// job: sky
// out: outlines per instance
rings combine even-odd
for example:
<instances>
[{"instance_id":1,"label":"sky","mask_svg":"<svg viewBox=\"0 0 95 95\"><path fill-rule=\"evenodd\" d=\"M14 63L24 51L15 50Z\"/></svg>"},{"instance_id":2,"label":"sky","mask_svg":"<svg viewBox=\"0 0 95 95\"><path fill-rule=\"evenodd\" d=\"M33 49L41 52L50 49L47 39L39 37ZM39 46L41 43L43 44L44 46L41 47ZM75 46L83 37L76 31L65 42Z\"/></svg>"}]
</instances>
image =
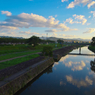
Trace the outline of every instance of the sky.
<instances>
[{"instance_id":1,"label":"sky","mask_svg":"<svg viewBox=\"0 0 95 95\"><path fill-rule=\"evenodd\" d=\"M95 32L95 0L0 0L0 36L6 36L19 37L28 38L34 35L40 37L54 37L63 38L67 39L67 38L71 39L73 38L92 39L93 36L94 38Z\"/></svg>"}]
</instances>

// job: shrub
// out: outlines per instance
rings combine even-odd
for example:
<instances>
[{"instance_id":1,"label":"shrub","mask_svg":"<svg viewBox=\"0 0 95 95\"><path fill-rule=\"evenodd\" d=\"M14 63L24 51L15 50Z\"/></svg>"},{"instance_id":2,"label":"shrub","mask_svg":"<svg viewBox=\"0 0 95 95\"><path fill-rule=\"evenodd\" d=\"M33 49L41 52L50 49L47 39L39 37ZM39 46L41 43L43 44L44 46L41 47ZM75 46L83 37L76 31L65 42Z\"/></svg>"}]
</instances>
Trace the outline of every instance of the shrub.
<instances>
[{"instance_id":1,"label":"shrub","mask_svg":"<svg viewBox=\"0 0 95 95\"><path fill-rule=\"evenodd\" d=\"M42 51L43 55L48 56L52 56L53 54L52 49L53 51L53 47L48 45L46 46L44 46Z\"/></svg>"}]
</instances>

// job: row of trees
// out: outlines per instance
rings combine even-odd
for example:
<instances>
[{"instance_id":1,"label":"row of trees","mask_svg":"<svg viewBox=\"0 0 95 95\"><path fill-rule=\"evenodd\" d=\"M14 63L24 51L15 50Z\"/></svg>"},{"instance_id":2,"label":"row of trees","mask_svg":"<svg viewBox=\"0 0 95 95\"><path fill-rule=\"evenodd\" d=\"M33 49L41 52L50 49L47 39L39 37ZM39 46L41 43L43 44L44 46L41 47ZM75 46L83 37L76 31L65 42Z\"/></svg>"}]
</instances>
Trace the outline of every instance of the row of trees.
<instances>
[{"instance_id":1,"label":"row of trees","mask_svg":"<svg viewBox=\"0 0 95 95\"><path fill-rule=\"evenodd\" d=\"M0 43L26 43L26 39L22 39L12 38L13 37L8 38L2 37L4 38L0 38Z\"/></svg>"},{"instance_id":2,"label":"row of trees","mask_svg":"<svg viewBox=\"0 0 95 95\"><path fill-rule=\"evenodd\" d=\"M0 38L0 43L28 43L29 45L33 44L34 46L34 47L40 43L44 43L42 44L49 43L55 43L55 41L47 40L43 40L36 36L33 36L27 39L21 39L15 38L9 37L11 38L7 38L3 37L5 38ZM57 40L58 43L63 44L64 42L65 41L58 39L60 40Z\"/></svg>"}]
</instances>

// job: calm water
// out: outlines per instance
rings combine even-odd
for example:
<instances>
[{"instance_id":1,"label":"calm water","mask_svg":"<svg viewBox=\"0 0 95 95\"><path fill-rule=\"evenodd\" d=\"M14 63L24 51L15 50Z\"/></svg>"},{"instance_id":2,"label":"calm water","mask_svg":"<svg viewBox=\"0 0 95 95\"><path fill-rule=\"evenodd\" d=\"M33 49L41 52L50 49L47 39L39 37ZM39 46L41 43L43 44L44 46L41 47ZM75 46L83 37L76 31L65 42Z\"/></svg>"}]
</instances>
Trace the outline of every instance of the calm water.
<instances>
[{"instance_id":1,"label":"calm water","mask_svg":"<svg viewBox=\"0 0 95 95\"><path fill-rule=\"evenodd\" d=\"M93 61L95 57L93 56L88 56L72 55L66 55L66 56L61 58L59 62L55 62L52 67L49 68L42 74L33 81L32 81L24 88L19 92L15 95L95 95L95 75L94 71L93 71L89 68L91 67L90 65L90 61ZM86 48L88 47L84 47L81 49L82 53L92 54L94 53L90 51ZM78 49L74 50L73 49L72 53L78 53Z\"/></svg>"}]
</instances>

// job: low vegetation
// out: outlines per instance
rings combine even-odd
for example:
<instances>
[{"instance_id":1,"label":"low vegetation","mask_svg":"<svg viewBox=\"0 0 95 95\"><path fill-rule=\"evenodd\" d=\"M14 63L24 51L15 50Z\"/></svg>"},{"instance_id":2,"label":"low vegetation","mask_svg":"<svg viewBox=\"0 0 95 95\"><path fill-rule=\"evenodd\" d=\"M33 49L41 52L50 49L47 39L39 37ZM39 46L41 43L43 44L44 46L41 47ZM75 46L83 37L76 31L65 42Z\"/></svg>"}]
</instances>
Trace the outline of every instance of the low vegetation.
<instances>
[{"instance_id":1,"label":"low vegetation","mask_svg":"<svg viewBox=\"0 0 95 95\"><path fill-rule=\"evenodd\" d=\"M95 53L95 37L93 37L92 40L91 45L87 48L90 50Z\"/></svg>"},{"instance_id":2,"label":"low vegetation","mask_svg":"<svg viewBox=\"0 0 95 95\"><path fill-rule=\"evenodd\" d=\"M0 63L0 70L14 65L24 62L37 57L40 56L38 54L34 54L32 55L27 56L20 58L14 59L9 61L3 62Z\"/></svg>"},{"instance_id":3,"label":"low vegetation","mask_svg":"<svg viewBox=\"0 0 95 95\"><path fill-rule=\"evenodd\" d=\"M42 50L43 55L48 56L52 56L53 54L53 50L52 52L53 48L53 47L49 45L43 47L43 52Z\"/></svg>"},{"instance_id":4,"label":"low vegetation","mask_svg":"<svg viewBox=\"0 0 95 95\"><path fill-rule=\"evenodd\" d=\"M34 50L36 51L31 51L23 52L19 53L9 54L2 56L0 56L0 61L3 60L12 58L20 56L26 55L34 53L41 52L41 50Z\"/></svg>"},{"instance_id":5,"label":"low vegetation","mask_svg":"<svg viewBox=\"0 0 95 95\"><path fill-rule=\"evenodd\" d=\"M90 50L95 53L95 46L90 45L88 48Z\"/></svg>"}]
</instances>

